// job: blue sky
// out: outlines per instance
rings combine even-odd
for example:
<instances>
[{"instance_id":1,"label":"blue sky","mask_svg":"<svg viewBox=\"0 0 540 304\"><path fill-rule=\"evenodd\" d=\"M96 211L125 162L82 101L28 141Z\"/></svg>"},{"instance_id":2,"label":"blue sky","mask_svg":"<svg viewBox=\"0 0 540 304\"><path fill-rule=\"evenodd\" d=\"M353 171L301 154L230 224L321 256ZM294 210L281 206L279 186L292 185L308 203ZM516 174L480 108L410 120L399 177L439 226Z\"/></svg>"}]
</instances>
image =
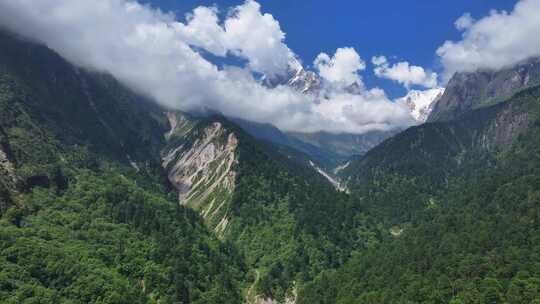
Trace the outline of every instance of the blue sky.
<instances>
[{"instance_id":1,"label":"blue sky","mask_svg":"<svg viewBox=\"0 0 540 304\"><path fill-rule=\"evenodd\" d=\"M437 71L440 69L435 56L435 50L447 40L459 40L461 35L454 27L454 21L464 13L469 11L476 19L487 15L491 9L511 11L516 2L515 0L454 0L450 1L432 0L399 1L395 0L362 1L354 0L330 1L316 0L307 1L293 0L258 0L264 12L272 14L280 23L282 30L287 34L286 43L303 61L306 65L310 64L321 51L332 55L337 48L347 46L354 47L363 59L368 62L372 56L384 55L391 59L406 60L413 64ZM222 12L244 2L240 0L226 0L222 1L208 0L145 0L153 5L167 11L173 11L182 19L185 14L200 5L208 6L217 5ZM403 87L389 80L380 79L374 76L370 65L362 74L364 81L368 87L378 86L384 89L390 97L402 96L406 92Z\"/></svg>"}]
</instances>

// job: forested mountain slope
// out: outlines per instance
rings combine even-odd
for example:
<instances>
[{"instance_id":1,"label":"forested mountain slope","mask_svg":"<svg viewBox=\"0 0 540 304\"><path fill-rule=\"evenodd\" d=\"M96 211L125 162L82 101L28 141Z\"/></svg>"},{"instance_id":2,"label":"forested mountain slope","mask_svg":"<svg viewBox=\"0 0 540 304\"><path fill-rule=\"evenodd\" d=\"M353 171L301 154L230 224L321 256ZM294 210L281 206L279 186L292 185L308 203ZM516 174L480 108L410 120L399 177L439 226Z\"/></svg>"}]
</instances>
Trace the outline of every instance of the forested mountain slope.
<instances>
[{"instance_id":1,"label":"forested mountain slope","mask_svg":"<svg viewBox=\"0 0 540 304\"><path fill-rule=\"evenodd\" d=\"M367 214L385 220L393 235L375 246L358 252L340 269L323 272L316 280L300 293L300 303L538 303L540 299L540 270L538 266L540 247L540 199L538 191L540 185L540 88L536 87L518 93L500 105L470 113L470 117L448 123L429 124L411 129L386 142L351 167L364 171L351 180L354 195L367 207ZM443 181L437 178L441 173L445 176Z\"/></svg>"},{"instance_id":2,"label":"forested mountain slope","mask_svg":"<svg viewBox=\"0 0 540 304\"><path fill-rule=\"evenodd\" d=\"M207 229L196 213L178 205L161 169L158 152L164 144L163 136L167 122L147 113L159 113L155 107L123 87L109 76L88 72L74 67L46 48L2 33L0 37L0 93L1 191L0 203L2 214L0 221L0 303L179 303L242 303L240 283L243 279L244 267L232 246L219 241Z\"/></svg>"},{"instance_id":3,"label":"forested mountain slope","mask_svg":"<svg viewBox=\"0 0 540 304\"><path fill-rule=\"evenodd\" d=\"M262 300L292 301L295 297L295 290L310 280L322 270L337 267L347 259L352 248L361 248L376 237L366 232L376 225L362 218L349 196L334 189L325 178L308 166L302 156L297 157L286 154L280 148L268 143L258 141L226 118L217 116L195 119L180 113L172 113L173 120L179 122L176 129L171 134L164 154L164 166L168 170L170 179L180 193L180 203L199 211L206 222L221 238L233 242L246 258L246 262L255 281L249 297L251 301Z\"/></svg>"},{"instance_id":4,"label":"forested mountain slope","mask_svg":"<svg viewBox=\"0 0 540 304\"><path fill-rule=\"evenodd\" d=\"M271 125L247 121L239 119L235 119L232 121L258 140L270 142L274 145L292 149L300 152L304 154L311 160L316 163L321 167L330 172L339 165L346 161L354 155L358 149L362 149L363 145L369 145L373 146L380 141L374 140L365 142L360 139L355 139L351 136L335 134L334 136L329 134L317 133L311 134L315 137L326 135L325 137L328 141L335 140L340 144L349 148L346 152L340 153L337 149L333 149L332 145L328 145L323 141L317 141L311 144L308 134L304 133L298 134L287 132L283 132ZM337 140L341 137L348 142L344 143ZM303 134L304 138L300 138Z\"/></svg>"},{"instance_id":5,"label":"forested mountain slope","mask_svg":"<svg viewBox=\"0 0 540 304\"><path fill-rule=\"evenodd\" d=\"M409 129L382 143L363 157L351 162L349 166L341 172L342 178L346 180L350 189L370 198L368 204L380 214L385 213L391 218L404 220L415 210L422 207L426 199L448 186L453 178L473 178L475 173L495 165L499 153L508 149L521 134L528 131L540 106L537 101L540 95L540 87L535 87L518 93L508 100L492 106L472 111L464 115L460 119L448 122L429 123ZM387 187L400 190L402 195L395 196L385 192ZM381 206L376 196L384 201Z\"/></svg>"}]
</instances>

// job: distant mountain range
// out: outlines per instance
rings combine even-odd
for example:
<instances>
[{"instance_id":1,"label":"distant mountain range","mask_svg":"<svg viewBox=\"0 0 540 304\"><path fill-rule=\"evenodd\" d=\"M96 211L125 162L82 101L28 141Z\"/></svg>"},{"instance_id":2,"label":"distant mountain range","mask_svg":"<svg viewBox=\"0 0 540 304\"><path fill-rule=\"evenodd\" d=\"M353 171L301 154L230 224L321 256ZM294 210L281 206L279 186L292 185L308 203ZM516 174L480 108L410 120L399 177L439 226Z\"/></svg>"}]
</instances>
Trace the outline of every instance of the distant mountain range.
<instances>
[{"instance_id":1,"label":"distant mountain range","mask_svg":"<svg viewBox=\"0 0 540 304\"><path fill-rule=\"evenodd\" d=\"M240 125L257 138L278 144L285 145L304 152L330 171L341 165L354 156L362 155L386 139L401 131L401 128L387 131L372 131L361 134L318 132L311 133L295 132L283 132L270 125L237 120ZM285 76L278 76L272 79L263 78L262 82L266 85L272 87L279 85L287 85L302 93L312 95L315 101L324 90L324 81L314 72L305 69L300 62L292 60L289 71ZM409 109L414 120L419 124L425 122L431 111L435 102L444 94L444 88L435 88L423 91L412 90L405 96L396 100L396 102L404 103ZM355 94L361 94L361 86L356 83L346 88L348 93Z\"/></svg>"}]
</instances>

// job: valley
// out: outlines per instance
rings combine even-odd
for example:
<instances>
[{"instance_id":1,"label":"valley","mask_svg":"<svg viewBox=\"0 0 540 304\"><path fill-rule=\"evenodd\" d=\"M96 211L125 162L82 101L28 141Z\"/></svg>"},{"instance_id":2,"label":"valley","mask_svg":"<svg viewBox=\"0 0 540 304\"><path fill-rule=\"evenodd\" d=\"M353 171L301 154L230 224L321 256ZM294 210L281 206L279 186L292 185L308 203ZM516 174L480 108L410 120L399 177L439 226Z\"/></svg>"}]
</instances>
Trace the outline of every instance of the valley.
<instances>
[{"instance_id":1,"label":"valley","mask_svg":"<svg viewBox=\"0 0 540 304\"><path fill-rule=\"evenodd\" d=\"M69 57L75 53L56 51L53 40L48 44L0 26L0 303L207 304L272 304L427 303L431 304L540 303L540 57L534 56L499 68L455 71L445 84L431 81L430 72L417 69L415 84L396 76L408 92L401 98L390 98L379 87L367 88L369 81L357 73L367 68L352 48L340 48L333 57L321 52L311 67L287 52L286 70L272 74L264 62L250 59L263 48L232 48L233 35L221 51L211 35L234 29L248 13L260 13L260 4L249 0L218 22L218 9L197 8L184 22L160 27L190 41L188 51L197 53L175 68L186 73L163 85L158 60L151 65L129 66L148 79L128 70L100 69ZM125 11L146 22L136 33L154 38L155 48L144 54L175 61L175 54L157 48L173 35L158 36L150 6L129 3ZM222 66L192 72L186 66L205 66L210 56L239 56L245 60L245 68ZM234 91L237 84L251 98L226 105L239 113L222 112L226 99L215 92ZM389 81L393 76L387 57L374 57L371 64ZM198 94L174 95L184 79L190 88L205 86ZM267 93L285 108L282 112L263 107ZM200 84L201 75L219 82L229 76L235 81ZM100 58L112 66L130 56ZM190 105L183 108L161 100L180 100ZM262 14L262 19L275 28L272 15ZM129 36L124 42L136 46L139 36ZM175 17L161 12L156 15L170 23ZM339 52L349 60L341 65ZM179 42L173 50L186 51ZM278 63L278 50L271 55ZM352 99L360 108L347 104ZM311 127L322 121L321 129ZM345 72L331 69L344 66Z\"/></svg>"}]
</instances>

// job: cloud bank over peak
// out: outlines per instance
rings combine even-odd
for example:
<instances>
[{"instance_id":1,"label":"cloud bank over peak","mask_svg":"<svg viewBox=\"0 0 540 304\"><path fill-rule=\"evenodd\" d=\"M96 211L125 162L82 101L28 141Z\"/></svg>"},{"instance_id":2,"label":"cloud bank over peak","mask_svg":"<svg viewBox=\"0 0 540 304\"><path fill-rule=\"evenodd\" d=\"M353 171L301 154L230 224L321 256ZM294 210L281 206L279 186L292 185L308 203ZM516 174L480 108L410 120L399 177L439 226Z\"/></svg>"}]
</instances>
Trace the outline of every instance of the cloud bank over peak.
<instances>
[{"instance_id":1,"label":"cloud bank over peak","mask_svg":"<svg viewBox=\"0 0 540 304\"><path fill-rule=\"evenodd\" d=\"M540 11L540 0L520 0L511 12L492 10L488 16L475 21L470 14L465 14L457 20L455 24L457 29L463 31L462 40L458 41L446 41L437 51L445 70L445 77L449 78L454 72L470 72L482 69L498 69L515 64L532 57L540 56L540 19L537 15Z\"/></svg>"},{"instance_id":2,"label":"cloud bank over peak","mask_svg":"<svg viewBox=\"0 0 540 304\"><path fill-rule=\"evenodd\" d=\"M273 124L282 129L309 132L321 131L361 133L373 130L385 130L413 124L412 117L405 106L393 102L379 89L367 89L351 94L344 90L333 89L321 99L314 100L312 96L302 94L287 86L266 87L253 75L261 74L269 76L285 73L295 55L285 43L285 34L273 16L262 12L259 4L251 0L229 10L225 18L220 20L217 7L197 7L182 21L177 20L174 15L131 0L2 0L0 4L0 26L32 39L42 42L76 65L108 72L137 91L153 98L161 104L178 110L212 109L232 117ZM350 83L361 80L358 72L365 69L365 64L352 48L338 49L334 56L321 55L316 62L322 77L332 82ZM205 57L207 52L219 57L232 56L244 60L246 64L220 67Z\"/></svg>"}]
</instances>

